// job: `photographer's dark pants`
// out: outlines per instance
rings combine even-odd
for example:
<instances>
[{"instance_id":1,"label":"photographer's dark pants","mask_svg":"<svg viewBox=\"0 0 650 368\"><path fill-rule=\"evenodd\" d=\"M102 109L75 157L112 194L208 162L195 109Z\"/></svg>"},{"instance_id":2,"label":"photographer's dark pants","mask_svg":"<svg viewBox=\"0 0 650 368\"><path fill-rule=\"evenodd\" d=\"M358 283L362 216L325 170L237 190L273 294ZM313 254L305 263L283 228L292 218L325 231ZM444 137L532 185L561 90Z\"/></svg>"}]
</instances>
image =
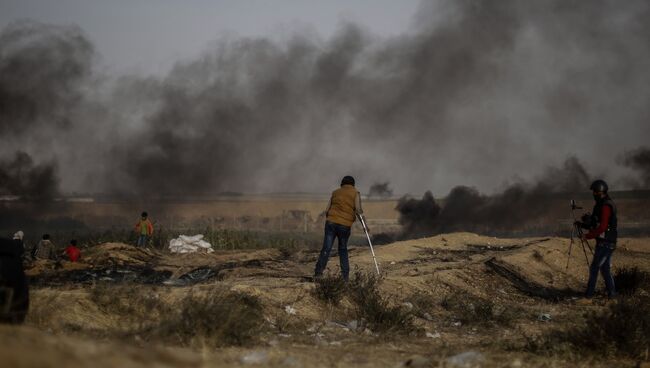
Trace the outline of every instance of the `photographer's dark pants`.
<instances>
[{"instance_id":1,"label":"photographer's dark pants","mask_svg":"<svg viewBox=\"0 0 650 368\"><path fill-rule=\"evenodd\" d=\"M588 297L592 297L594 294L599 271L602 275L604 279L608 295L610 298L616 296L615 286L613 278L611 274L611 260L615 245L605 242L598 241L596 246L594 256L590 268L590 272L586 295Z\"/></svg>"},{"instance_id":2,"label":"photographer's dark pants","mask_svg":"<svg viewBox=\"0 0 650 368\"><path fill-rule=\"evenodd\" d=\"M338 252L340 263L342 277L347 281L349 277L349 266L347 244L351 232L351 228L346 226L327 221L325 224L323 245L315 270L315 276L317 277L322 275L326 267L335 238L338 238Z\"/></svg>"}]
</instances>

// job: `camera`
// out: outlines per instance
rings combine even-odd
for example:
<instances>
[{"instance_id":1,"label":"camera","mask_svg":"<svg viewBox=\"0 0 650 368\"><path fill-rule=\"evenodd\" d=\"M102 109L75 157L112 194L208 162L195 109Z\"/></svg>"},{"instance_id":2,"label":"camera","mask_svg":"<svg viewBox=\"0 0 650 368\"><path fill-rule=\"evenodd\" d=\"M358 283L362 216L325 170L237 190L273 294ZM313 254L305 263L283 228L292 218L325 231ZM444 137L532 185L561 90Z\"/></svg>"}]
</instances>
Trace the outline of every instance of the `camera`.
<instances>
[{"instance_id":1,"label":"camera","mask_svg":"<svg viewBox=\"0 0 650 368\"><path fill-rule=\"evenodd\" d=\"M586 229L591 229L597 226L596 225L596 224L593 217L590 213L585 213L581 218L581 227L585 228Z\"/></svg>"}]
</instances>

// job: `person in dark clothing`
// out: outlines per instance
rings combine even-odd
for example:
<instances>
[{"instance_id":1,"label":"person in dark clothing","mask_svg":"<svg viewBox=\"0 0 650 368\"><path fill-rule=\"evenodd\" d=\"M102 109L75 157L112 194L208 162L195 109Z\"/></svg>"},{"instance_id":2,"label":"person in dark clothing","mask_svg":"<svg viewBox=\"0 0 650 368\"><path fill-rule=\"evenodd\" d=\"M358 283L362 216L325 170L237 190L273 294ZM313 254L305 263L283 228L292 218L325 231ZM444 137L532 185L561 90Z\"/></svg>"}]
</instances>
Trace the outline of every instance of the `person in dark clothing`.
<instances>
[{"instance_id":1,"label":"person in dark clothing","mask_svg":"<svg viewBox=\"0 0 650 368\"><path fill-rule=\"evenodd\" d=\"M591 213L583 216L583 221L578 224L589 231L583 235L583 240L596 239L596 244L593 258L589 272L589 278L585 295L588 298L592 298L594 294L599 271L602 274L609 299L616 296L615 284L611 272L611 265L613 252L616 248L617 236L617 210L615 204L608 194L608 186L606 182L602 180L596 180L590 185L596 203Z\"/></svg>"},{"instance_id":2,"label":"person in dark clothing","mask_svg":"<svg viewBox=\"0 0 650 368\"><path fill-rule=\"evenodd\" d=\"M18 244L21 260L24 256L25 248L23 239L24 235L23 231L20 230L15 233L13 238L16 243Z\"/></svg>"},{"instance_id":3,"label":"person in dark clothing","mask_svg":"<svg viewBox=\"0 0 650 368\"><path fill-rule=\"evenodd\" d=\"M340 188L333 192L326 211L326 219L323 245L315 268L314 275L315 278L321 277L327 265L331 250L335 239L338 238L338 251L342 277L347 281L349 277L349 266L347 245L351 232L351 227L357 216L363 216L363 211L361 205L360 194L354 186L355 182L354 178L350 176L346 176L342 179Z\"/></svg>"},{"instance_id":4,"label":"person in dark clothing","mask_svg":"<svg viewBox=\"0 0 650 368\"><path fill-rule=\"evenodd\" d=\"M24 249L21 237L15 239L0 238L0 323L23 323L29 307L29 296L27 280L23 269L22 258Z\"/></svg>"}]
</instances>

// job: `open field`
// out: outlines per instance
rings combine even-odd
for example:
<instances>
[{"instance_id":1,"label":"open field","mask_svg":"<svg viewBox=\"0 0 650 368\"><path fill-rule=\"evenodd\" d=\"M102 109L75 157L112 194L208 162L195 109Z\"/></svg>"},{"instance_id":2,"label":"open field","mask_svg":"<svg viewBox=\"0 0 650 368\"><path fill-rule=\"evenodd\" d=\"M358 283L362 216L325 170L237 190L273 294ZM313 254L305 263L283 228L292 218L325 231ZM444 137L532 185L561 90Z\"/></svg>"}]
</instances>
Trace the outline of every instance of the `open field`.
<instances>
[{"instance_id":1,"label":"open field","mask_svg":"<svg viewBox=\"0 0 650 368\"><path fill-rule=\"evenodd\" d=\"M156 229L177 235L183 232L203 232L224 230L295 234L299 233L320 235L322 231L323 214L327 204L328 195L306 194L288 194L284 195L251 195L229 196L191 200L127 201L100 199L79 200L72 198L46 203L39 203L20 201L0 201L0 233L9 236L19 229L25 230L27 243L36 243L42 233L50 233L60 241L67 241L70 236L81 238L87 237L96 238L99 233L111 235L105 241L124 240L122 234L112 234L131 230L141 211L148 211ZM582 194L578 195L561 194L552 199L547 212L541 213L531 212L528 224L513 224L512 230L495 232L478 228L473 231L489 235L506 237L537 236L566 236L572 220L568 204L570 198L575 198L584 209L575 213L579 215L591 209L592 200ZM621 236L648 236L650 227L650 195L645 191L613 193L619 208L619 227ZM399 222L400 213L396 209L398 198L380 199L365 199L362 203L373 234L386 233L398 233L401 229ZM440 205L444 205L445 199L435 199ZM356 223L355 230L361 230Z\"/></svg>"},{"instance_id":2,"label":"open field","mask_svg":"<svg viewBox=\"0 0 650 368\"><path fill-rule=\"evenodd\" d=\"M648 279L641 279L634 294L609 303L600 296L592 305L578 305L578 298L586 283L587 272L583 251L574 247L566 273L568 239L551 237L498 239L469 233L455 233L379 246L377 252L383 274L381 281L372 279L373 264L366 247L351 249L351 263L359 272L346 287L330 276L316 284L309 279L317 256L316 250L296 249L221 250L211 254L173 254L112 243L87 248L80 264L40 262L30 265L31 289L31 308L26 325L0 327L0 358L9 367L107 366L218 367L247 366L296 367L391 367L406 366L429 367L632 367L648 358L648 330L642 317L624 329L630 337L640 328L641 338L623 341L628 351L607 335L583 342L571 331L586 331L589 318L649 296ZM614 257L614 269L638 267L637 276L650 273L650 239L646 238L622 239ZM333 256L328 267L336 275L338 259Z\"/></svg>"}]
</instances>

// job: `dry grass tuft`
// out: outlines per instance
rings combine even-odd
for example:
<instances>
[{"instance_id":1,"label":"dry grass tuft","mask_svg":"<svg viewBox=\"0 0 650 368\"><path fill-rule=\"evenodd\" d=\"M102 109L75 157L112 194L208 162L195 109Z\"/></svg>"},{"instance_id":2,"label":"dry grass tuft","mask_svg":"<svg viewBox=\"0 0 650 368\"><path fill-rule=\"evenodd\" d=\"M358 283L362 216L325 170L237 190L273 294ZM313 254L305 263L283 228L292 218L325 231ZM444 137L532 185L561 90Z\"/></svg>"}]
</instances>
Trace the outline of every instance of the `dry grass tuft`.
<instances>
[{"instance_id":1,"label":"dry grass tuft","mask_svg":"<svg viewBox=\"0 0 650 368\"><path fill-rule=\"evenodd\" d=\"M312 291L312 295L317 299L331 305L339 305L347 290L347 285L344 279L337 275L328 274L315 280L315 287Z\"/></svg>"},{"instance_id":2,"label":"dry grass tuft","mask_svg":"<svg viewBox=\"0 0 650 368\"><path fill-rule=\"evenodd\" d=\"M576 328L567 331L555 330L534 339L529 338L526 346L526 350L541 354L554 353L569 353L584 356L595 353L604 357L611 356L625 356L633 358L642 358L646 357L650 344L650 297L634 297L622 298L604 310L587 312L584 316L584 322Z\"/></svg>"},{"instance_id":3,"label":"dry grass tuft","mask_svg":"<svg viewBox=\"0 0 650 368\"><path fill-rule=\"evenodd\" d=\"M390 300L381 295L379 288L381 279L373 274L367 274L357 271L354 276L350 281L348 287L348 294L355 306L355 312L360 320L365 322L373 331L385 333L394 333L411 334L421 332L414 325L414 314L409 310L400 306L391 305Z\"/></svg>"},{"instance_id":4,"label":"dry grass tuft","mask_svg":"<svg viewBox=\"0 0 650 368\"><path fill-rule=\"evenodd\" d=\"M188 294L175 308L177 312L169 315L162 319L159 326L151 331L150 337L187 345L199 343L211 346L245 345L254 341L261 331L264 321L262 304L257 297L224 289L216 289L202 295Z\"/></svg>"},{"instance_id":5,"label":"dry grass tuft","mask_svg":"<svg viewBox=\"0 0 650 368\"><path fill-rule=\"evenodd\" d=\"M617 292L624 295L633 295L637 293L638 289L647 289L650 282L650 276L647 272L641 271L636 267L624 267L616 269L614 275L614 279Z\"/></svg>"},{"instance_id":6,"label":"dry grass tuft","mask_svg":"<svg viewBox=\"0 0 650 368\"><path fill-rule=\"evenodd\" d=\"M447 295L440 304L445 309L451 312L456 319L464 324L495 325L510 326L520 310L516 308L501 306L489 300L485 299L463 292L455 292Z\"/></svg>"}]
</instances>

